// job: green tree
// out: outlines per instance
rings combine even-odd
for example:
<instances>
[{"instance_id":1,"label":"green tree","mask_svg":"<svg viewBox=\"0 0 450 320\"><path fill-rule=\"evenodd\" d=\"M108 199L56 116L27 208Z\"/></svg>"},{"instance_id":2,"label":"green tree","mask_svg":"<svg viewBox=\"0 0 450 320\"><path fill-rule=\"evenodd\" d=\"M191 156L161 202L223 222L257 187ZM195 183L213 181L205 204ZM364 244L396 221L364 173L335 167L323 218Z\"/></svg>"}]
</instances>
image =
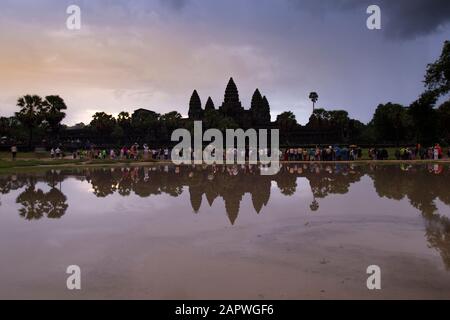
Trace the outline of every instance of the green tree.
<instances>
[{"instance_id":1,"label":"green tree","mask_svg":"<svg viewBox=\"0 0 450 320\"><path fill-rule=\"evenodd\" d=\"M7 136L7 138L10 134L10 119L5 117L0 117L0 138L4 136Z\"/></svg>"},{"instance_id":2,"label":"green tree","mask_svg":"<svg viewBox=\"0 0 450 320\"><path fill-rule=\"evenodd\" d=\"M282 131L292 130L293 129L298 126L298 123L294 114L295 113L288 111L290 112L284 112L278 115L276 119L276 123Z\"/></svg>"},{"instance_id":3,"label":"green tree","mask_svg":"<svg viewBox=\"0 0 450 320\"><path fill-rule=\"evenodd\" d=\"M350 119L348 125L348 139L353 143L359 143L366 142L362 139L364 139L364 134L367 128L365 124L358 120L354 119Z\"/></svg>"},{"instance_id":4,"label":"green tree","mask_svg":"<svg viewBox=\"0 0 450 320\"><path fill-rule=\"evenodd\" d=\"M123 131L122 127L117 124L114 127L113 132L112 130L111 137L115 140L116 140L122 144L123 143L123 139L125 136L124 129Z\"/></svg>"},{"instance_id":5,"label":"green tree","mask_svg":"<svg viewBox=\"0 0 450 320\"><path fill-rule=\"evenodd\" d=\"M373 117L372 123L373 123L376 139L379 142L394 142L398 145L402 141L407 140L409 127L411 126L411 119L408 114L408 110L403 106L398 104L389 103L385 104L380 104L377 108Z\"/></svg>"},{"instance_id":6,"label":"green tree","mask_svg":"<svg viewBox=\"0 0 450 320\"><path fill-rule=\"evenodd\" d=\"M17 102L17 106L20 107L20 111L16 113L16 117L20 122L28 131L28 144L31 148L33 141L33 130L41 124L43 119L43 109L44 111L43 101L41 97L37 95L26 95L19 98Z\"/></svg>"},{"instance_id":7,"label":"green tree","mask_svg":"<svg viewBox=\"0 0 450 320\"><path fill-rule=\"evenodd\" d=\"M343 110L332 110L334 111L329 111L329 123L331 127L336 129L339 131L340 139L340 140L344 140L348 139L350 119L348 115L348 112Z\"/></svg>"},{"instance_id":8,"label":"green tree","mask_svg":"<svg viewBox=\"0 0 450 320\"><path fill-rule=\"evenodd\" d=\"M52 137L57 137L60 129L62 120L67 116L63 110L68 110L64 100L60 96L56 95L51 96L47 96L43 104L44 119L46 120L49 126L51 131Z\"/></svg>"},{"instance_id":9,"label":"green tree","mask_svg":"<svg viewBox=\"0 0 450 320\"><path fill-rule=\"evenodd\" d=\"M307 126L308 127L315 129L323 129L329 127L330 123L330 116L331 118L330 112L322 108L318 108L320 109L315 109L309 119Z\"/></svg>"},{"instance_id":10,"label":"green tree","mask_svg":"<svg viewBox=\"0 0 450 320\"><path fill-rule=\"evenodd\" d=\"M445 102L437 109L438 120L439 118L439 124L438 128L441 135L446 143L446 144L450 144L450 100L449 100Z\"/></svg>"},{"instance_id":11,"label":"green tree","mask_svg":"<svg viewBox=\"0 0 450 320\"><path fill-rule=\"evenodd\" d=\"M111 115L107 114L104 112L98 112L93 115L93 118L90 124L90 125L96 132L107 140L111 135L115 128L116 122L115 118Z\"/></svg>"},{"instance_id":12,"label":"green tree","mask_svg":"<svg viewBox=\"0 0 450 320\"><path fill-rule=\"evenodd\" d=\"M138 109L132 114L131 121L132 126L134 134L139 138L148 140L156 137L156 132L159 127L160 114L156 113L156 112L144 109Z\"/></svg>"},{"instance_id":13,"label":"green tree","mask_svg":"<svg viewBox=\"0 0 450 320\"><path fill-rule=\"evenodd\" d=\"M182 115L179 113L175 111L172 111L161 116L160 119L160 120L169 130L170 131L180 127L180 123L182 118Z\"/></svg>"},{"instance_id":14,"label":"green tree","mask_svg":"<svg viewBox=\"0 0 450 320\"><path fill-rule=\"evenodd\" d=\"M437 61L428 65L427 68L424 82L426 87L428 91L433 91L438 97L447 94L450 90L450 41L445 41L441 55Z\"/></svg>"},{"instance_id":15,"label":"green tree","mask_svg":"<svg viewBox=\"0 0 450 320\"><path fill-rule=\"evenodd\" d=\"M421 143L425 145L429 145L434 143L437 137L437 129L438 125L437 113L434 107L437 101L438 97L438 93L435 91L425 91L416 101L411 104L408 111L412 119L413 124L415 133L416 142Z\"/></svg>"},{"instance_id":16,"label":"green tree","mask_svg":"<svg viewBox=\"0 0 450 320\"><path fill-rule=\"evenodd\" d=\"M131 118L129 113L123 111L118 114L117 121L118 126L121 128L124 135L128 136L131 134L132 130Z\"/></svg>"}]
</instances>

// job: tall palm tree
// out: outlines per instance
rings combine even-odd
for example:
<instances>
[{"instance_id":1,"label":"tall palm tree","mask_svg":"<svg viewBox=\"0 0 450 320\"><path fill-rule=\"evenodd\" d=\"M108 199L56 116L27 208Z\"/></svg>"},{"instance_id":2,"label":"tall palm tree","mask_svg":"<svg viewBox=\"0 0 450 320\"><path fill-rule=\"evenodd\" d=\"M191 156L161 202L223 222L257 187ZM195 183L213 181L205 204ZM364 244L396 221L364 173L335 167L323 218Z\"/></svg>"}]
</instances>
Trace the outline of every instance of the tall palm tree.
<instances>
[{"instance_id":1,"label":"tall palm tree","mask_svg":"<svg viewBox=\"0 0 450 320\"><path fill-rule=\"evenodd\" d=\"M64 101L61 97L56 95L57 96L47 96L43 104L43 109L45 112L45 119L48 123L51 130L52 136L57 138L61 122L65 117L66 115L64 111L67 107Z\"/></svg>"},{"instance_id":2,"label":"tall palm tree","mask_svg":"<svg viewBox=\"0 0 450 320\"><path fill-rule=\"evenodd\" d=\"M315 104L318 100L319 97L317 93L315 92L311 92L309 96L309 98L313 103L313 113L315 109Z\"/></svg>"},{"instance_id":3,"label":"tall palm tree","mask_svg":"<svg viewBox=\"0 0 450 320\"><path fill-rule=\"evenodd\" d=\"M16 113L16 117L22 124L22 125L28 129L29 137L29 147L33 146L32 145L33 133L33 129L39 125L42 121L43 109L43 102L42 98L36 95L26 95L18 99L17 106L20 107L20 111Z\"/></svg>"}]
</instances>

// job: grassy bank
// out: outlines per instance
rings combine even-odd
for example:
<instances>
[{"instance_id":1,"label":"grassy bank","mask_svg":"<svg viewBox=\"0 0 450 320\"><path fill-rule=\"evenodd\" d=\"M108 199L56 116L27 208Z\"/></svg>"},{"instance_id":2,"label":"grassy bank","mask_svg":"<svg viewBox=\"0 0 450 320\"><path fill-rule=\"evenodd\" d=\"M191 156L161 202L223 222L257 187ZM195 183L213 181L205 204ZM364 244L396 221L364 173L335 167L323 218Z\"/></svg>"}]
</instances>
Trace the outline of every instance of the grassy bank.
<instances>
[{"instance_id":1,"label":"grassy bank","mask_svg":"<svg viewBox=\"0 0 450 320\"><path fill-rule=\"evenodd\" d=\"M23 153L19 152L17 156L17 160L22 160L45 161L52 161L52 163L60 160L53 160L49 159L49 154L38 153L30 152ZM11 160L11 154L8 152L0 152L0 160ZM396 148L387 148L389 155L389 160L395 160L395 154ZM361 160L370 160L368 153L369 149L362 149L362 156ZM97 160L100 161L105 161L105 163L112 162L110 163L115 163L118 161L104 160ZM63 160L65 161L69 161L73 162L75 160ZM131 162L133 161L128 161L124 160L124 162Z\"/></svg>"},{"instance_id":2,"label":"grassy bank","mask_svg":"<svg viewBox=\"0 0 450 320\"><path fill-rule=\"evenodd\" d=\"M142 164L156 163L161 162L156 160L141 160L137 161L131 160L111 160L107 159L103 160L90 160L68 159L62 159L54 160L47 158L38 158L35 153L19 153L16 161L11 161L11 155L4 152L0 154L0 172L7 172L13 169L40 168L58 167L103 166L137 165ZM388 161L377 161L377 163L402 162L407 162L409 161L397 160L395 158L395 148L389 148L388 150L389 156ZM370 163L371 161L368 155L368 149L362 149L362 158L357 161L352 161L352 163ZM433 162L432 160L417 160L409 162Z\"/></svg>"},{"instance_id":3,"label":"grassy bank","mask_svg":"<svg viewBox=\"0 0 450 320\"><path fill-rule=\"evenodd\" d=\"M0 159L0 171L7 171L12 169L23 168L46 167L60 167L83 166L94 166L103 165L107 166L118 165L126 165L144 163L157 162L153 160L143 161L121 160L122 161L105 160L88 160L90 161L83 160L65 159L61 160L37 159L28 158L28 160L25 158L19 158L15 161Z\"/></svg>"},{"instance_id":4,"label":"grassy bank","mask_svg":"<svg viewBox=\"0 0 450 320\"><path fill-rule=\"evenodd\" d=\"M14 161L4 160L0 160L0 169L4 169L20 167L30 167L46 165L54 165L75 164L79 163L81 161L71 160L59 160L51 161L43 160L31 159L30 157L30 160L25 160L21 159Z\"/></svg>"}]
</instances>

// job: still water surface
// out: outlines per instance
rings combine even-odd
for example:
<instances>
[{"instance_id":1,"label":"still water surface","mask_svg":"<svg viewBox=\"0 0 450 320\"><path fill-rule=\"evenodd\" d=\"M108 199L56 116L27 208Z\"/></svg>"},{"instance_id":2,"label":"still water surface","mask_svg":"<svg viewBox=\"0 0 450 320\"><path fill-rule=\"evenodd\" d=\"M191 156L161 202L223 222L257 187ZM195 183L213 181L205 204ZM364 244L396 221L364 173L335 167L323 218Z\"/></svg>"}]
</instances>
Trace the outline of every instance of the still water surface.
<instances>
[{"instance_id":1,"label":"still water surface","mask_svg":"<svg viewBox=\"0 0 450 320\"><path fill-rule=\"evenodd\" d=\"M261 176L256 167L155 166L128 168L93 168L45 171L0 175L0 298L65 298L245 299L354 298L450 298L450 167L446 165L357 165L293 164L284 166L277 176ZM382 269L382 290L370 292L366 286L366 267L377 264ZM66 267L73 264L81 266L82 291L69 291L66 287Z\"/></svg>"}]
</instances>

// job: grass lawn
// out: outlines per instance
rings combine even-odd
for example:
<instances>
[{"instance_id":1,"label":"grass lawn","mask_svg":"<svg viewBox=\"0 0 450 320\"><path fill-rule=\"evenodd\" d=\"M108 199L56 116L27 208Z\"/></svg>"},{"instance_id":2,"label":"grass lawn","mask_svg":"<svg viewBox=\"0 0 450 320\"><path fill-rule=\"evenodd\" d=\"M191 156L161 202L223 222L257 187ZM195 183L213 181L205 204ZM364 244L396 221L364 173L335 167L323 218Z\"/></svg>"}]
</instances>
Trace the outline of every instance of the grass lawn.
<instances>
[{"instance_id":1,"label":"grass lawn","mask_svg":"<svg viewBox=\"0 0 450 320\"><path fill-rule=\"evenodd\" d=\"M27 152L23 153L19 152L17 156L18 161L19 160L45 160L45 159L49 160L50 156L49 154L41 153ZM11 160L11 153L7 152L0 152L0 160ZM389 154L389 160L395 160L395 154L396 148L387 148L387 150ZM368 150L370 149L363 149L362 152L362 160L370 160L369 156L368 155ZM117 162L118 161L102 160L113 163ZM127 162L134 162L132 161L124 161ZM56 160L51 163L58 161Z\"/></svg>"},{"instance_id":2,"label":"grass lawn","mask_svg":"<svg viewBox=\"0 0 450 320\"><path fill-rule=\"evenodd\" d=\"M17 158L20 159L41 159L47 157L49 157L49 154L45 154L32 152L20 152L17 154ZM10 152L0 152L0 160L11 160L12 156Z\"/></svg>"},{"instance_id":3,"label":"grass lawn","mask_svg":"<svg viewBox=\"0 0 450 320\"><path fill-rule=\"evenodd\" d=\"M62 166L66 165L70 166L74 165L78 166L83 165L122 165L120 164L128 165L146 162L158 162L158 160L140 160L136 161L132 160L111 160L107 159L103 160L85 160L75 159L52 160L46 154L30 152L26 153L18 153L16 161L11 161L11 154L8 152L0 152L0 171L7 171L8 169L19 168L28 168L42 166ZM388 160L395 160L395 154L396 148L387 148L389 156ZM370 160L368 153L368 149L362 149L362 158L359 160L365 161Z\"/></svg>"},{"instance_id":4,"label":"grass lawn","mask_svg":"<svg viewBox=\"0 0 450 320\"><path fill-rule=\"evenodd\" d=\"M57 160L51 161L47 160L27 159L29 160L19 158L18 160L14 161L0 159L0 169L4 169L20 167L29 167L45 165L57 165L72 164L76 164L81 163L81 160Z\"/></svg>"},{"instance_id":5,"label":"grass lawn","mask_svg":"<svg viewBox=\"0 0 450 320\"><path fill-rule=\"evenodd\" d=\"M87 165L85 166L98 165L128 165L136 163L142 163L157 162L154 160L140 160L136 161L132 160L111 160L107 159L103 160L89 160L71 159L53 160L48 158L42 159L33 158L33 152L28 154L23 154L23 157L18 157L16 161L12 161L11 158L0 158L0 172L6 172L11 169L24 168L28 168L48 166L59 166L57 167L66 166L80 166Z\"/></svg>"}]
</instances>

